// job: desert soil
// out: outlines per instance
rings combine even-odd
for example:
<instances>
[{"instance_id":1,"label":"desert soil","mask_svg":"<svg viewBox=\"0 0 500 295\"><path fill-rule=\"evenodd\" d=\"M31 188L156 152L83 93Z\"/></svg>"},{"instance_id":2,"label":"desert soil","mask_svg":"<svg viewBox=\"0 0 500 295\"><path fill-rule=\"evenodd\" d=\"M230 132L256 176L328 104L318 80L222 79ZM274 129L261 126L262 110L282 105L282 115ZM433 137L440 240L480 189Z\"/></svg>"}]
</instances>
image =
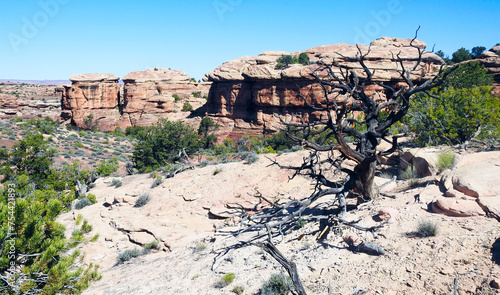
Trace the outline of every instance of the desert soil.
<instances>
[{"instance_id":1,"label":"desert soil","mask_svg":"<svg viewBox=\"0 0 500 295\"><path fill-rule=\"evenodd\" d=\"M241 204L246 207L258 206L257 191L272 201L304 198L311 194L313 187L311 181L301 176L288 180L292 172L269 165L271 161L262 155L257 162L249 165L241 162L213 165L186 171L152 188L153 179L148 174L119 177L100 178L90 193L97 195L98 203L82 209L63 214L59 219L67 228L68 236L75 228L76 215L80 214L94 226L89 236L99 233L98 241L85 243L80 247L87 253L83 263L99 263L102 279L92 284L83 294L232 294L234 286L244 287L244 294L256 294L271 275L285 271L276 260L254 245L236 249L212 271L212 265L217 255L227 247L233 245L241 238L226 234L223 229L238 227L239 222L238 213L226 208L228 204ZM381 208L395 208L397 212L384 227L374 233L362 231L346 226L330 231L326 238L317 240L320 230L320 216L329 214L336 207L331 205L333 198L325 197L314 204L303 217L307 222L304 227L294 229L275 241L279 250L290 260L297 264L299 274L308 294L340 294L453 294L454 281L457 287L457 294L499 294L492 286L500 280L500 228L497 219L485 217L453 217L430 212L427 204L444 196L438 185L432 184L395 194L395 198L383 197L360 206L346 215L348 220L361 219L358 225L368 227L381 224L376 216ZM350 251L343 238L349 232L357 233L363 241L379 245L386 251L386 255L376 256ZM118 254L156 239L160 241L161 249L116 266ZM438 225L437 236L422 238L413 235L420 221L429 221ZM281 155L266 155L284 164L299 164L306 151ZM222 275L233 272L236 278L229 286L222 288L213 287ZM146 192L151 196L151 201L141 208L134 207L135 201ZM122 180L122 186L116 188L110 184L114 178ZM222 214L227 213L229 218L218 218L210 213ZM391 188L405 184L399 180ZM420 194L420 202L415 202L415 194Z\"/></svg>"}]
</instances>

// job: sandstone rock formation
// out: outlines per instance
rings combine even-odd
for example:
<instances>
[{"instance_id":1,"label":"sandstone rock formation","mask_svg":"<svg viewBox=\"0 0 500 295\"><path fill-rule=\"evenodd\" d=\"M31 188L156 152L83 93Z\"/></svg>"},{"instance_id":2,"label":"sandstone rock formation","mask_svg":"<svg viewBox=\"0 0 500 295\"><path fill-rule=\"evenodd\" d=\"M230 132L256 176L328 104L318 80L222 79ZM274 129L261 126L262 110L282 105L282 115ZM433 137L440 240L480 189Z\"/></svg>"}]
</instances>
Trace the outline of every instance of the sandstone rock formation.
<instances>
[{"instance_id":1,"label":"sandstone rock formation","mask_svg":"<svg viewBox=\"0 0 500 295\"><path fill-rule=\"evenodd\" d=\"M132 72L123 77L124 85L123 109L122 110L124 118L129 121L129 126L146 126L151 125L157 122L159 118L166 117L174 110L174 104L175 100L173 96L175 94L181 98L186 99L190 97L192 93L200 91L205 94L208 92L210 83L195 83L185 72L160 68L155 68L144 71L138 71Z\"/></svg>"},{"instance_id":2,"label":"sandstone rock formation","mask_svg":"<svg viewBox=\"0 0 500 295\"><path fill-rule=\"evenodd\" d=\"M249 133L276 130L280 122L275 118L276 114L291 120L293 115L297 115L306 121L317 119L322 113L312 111L298 94L303 96L309 104L319 105L324 101L322 88L312 80L311 72L318 69L318 61L329 63L335 63L356 70L360 77L364 75L361 66L357 63L349 61L346 57L352 57L359 53L356 45L337 44L314 47L304 51L309 57L311 64L305 66L298 64L294 64L284 69L277 69L277 60L280 56L290 54L286 52L266 51L255 57L245 56L225 63L205 75L204 80L213 82L207 103L207 111L210 115L218 117L225 123L231 120L233 124L222 131L222 136L234 135L240 133ZM410 45L411 39L390 38L384 37L371 43L370 47L363 45L359 45L359 49L364 53L370 51L366 58L366 65L371 69L375 70L373 80L387 83L396 87L401 80L398 71L397 55L403 60L403 64L407 67L414 65L418 57L418 51ZM422 62L411 78L415 80L424 80L430 78L444 62L440 57L432 53L424 53ZM376 93L385 98L384 89L380 86L374 84L368 86L366 90L370 93ZM422 49L427 46L424 42L417 40L412 44ZM294 52L294 56L303 52ZM327 74L321 71L320 75Z\"/></svg>"},{"instance_id":3,"label":"sandstone rock formation","mask_svg":"<svg viewBox=\"0 0 500 295\"><path fill-rule=\"evenodd\" d=\"M496 97L500 97L500 45L497 45L489 50L484 52L481 56L480 62L484 65L488 73L494 75L494 88L493 93Z\"/></svg>"},{"instance_id":4,"label":"sandstone rock formation","mask_svg":"<svg viewBox=\"0 0 500 295\"><path fill-rule=\"evenodd\" d=\"M97 124L99 128L105 131L112 131L119 123L121 115L118 108L120 92L119 77L112 74L78 74L70 77L71 86L64 86L64 89L61 102L62 111L70 111L72 119L75 125L81 128L85 128L89 124ZM84 124L85 120L89 123Z\"/></svg>"},{"instance_id":5,"label":"sandstone rock formation","mask_svg":"<svg viewBox=\"0 0 500 295\"><path fill-rule=\"evenodd\" d=\"M192 92L200 92L202 96L208 94L210 83L199 83L192 81L188 75L182 71L155 68L144 71L131 72L123 78L124 83L122 99L118 76L111 74L85 74L75 75L70 78L72 86L65 86L61 93L62 97L61 103L62 109L61 117L65 119L72 118L73 123L80 128L88 128L88 122L91 117L95 125L103 131L113 131L117 127L124 129L130 126L147 126L156 123L159 118L168 117L175 107L173 95L176 94L185 101L192 96Z\"/></svg>"}]
</instances>

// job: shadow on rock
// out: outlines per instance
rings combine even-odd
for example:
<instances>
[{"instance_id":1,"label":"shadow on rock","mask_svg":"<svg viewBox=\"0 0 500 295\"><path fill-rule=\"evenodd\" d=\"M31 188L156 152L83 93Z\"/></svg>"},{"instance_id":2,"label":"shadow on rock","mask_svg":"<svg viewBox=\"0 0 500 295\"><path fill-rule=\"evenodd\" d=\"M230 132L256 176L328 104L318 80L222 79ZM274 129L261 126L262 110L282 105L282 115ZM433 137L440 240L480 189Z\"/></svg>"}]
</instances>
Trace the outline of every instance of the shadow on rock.
<instances>
[{"instance_id":1,"label":"shadow on rock","mask_svg":"<svg viewBox=\"0 0 500 295\"><path fill-rule=\"evenodd\" d=\"M492 261L498 265L500 265L500 238L498 238L493 244L491 249L492 255Z\"/></svg>"}]
</instances>

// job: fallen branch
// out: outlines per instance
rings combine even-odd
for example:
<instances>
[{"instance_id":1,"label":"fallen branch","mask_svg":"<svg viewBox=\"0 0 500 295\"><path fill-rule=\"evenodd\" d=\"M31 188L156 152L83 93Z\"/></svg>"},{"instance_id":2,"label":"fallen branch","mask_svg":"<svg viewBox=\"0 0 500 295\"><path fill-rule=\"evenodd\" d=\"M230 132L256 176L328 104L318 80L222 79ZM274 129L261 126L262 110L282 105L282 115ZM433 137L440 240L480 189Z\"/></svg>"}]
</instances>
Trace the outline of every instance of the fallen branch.
<instances>
[{"instance_id":1,"label":"fallen branch","mask_svg":"<svg viewBox=\"0 0 500 295\"><path fill-rule=\"evenodd\" d=\"M268 241L261 243L255 243L253 244L261 248L269 254L279 262L287 271L292 280L295 289L299 295L306 295L305 290L301 282L298 274L296 265L293 261L289 261L275 246L275 245Z\"/></svg>"}]
</instances>

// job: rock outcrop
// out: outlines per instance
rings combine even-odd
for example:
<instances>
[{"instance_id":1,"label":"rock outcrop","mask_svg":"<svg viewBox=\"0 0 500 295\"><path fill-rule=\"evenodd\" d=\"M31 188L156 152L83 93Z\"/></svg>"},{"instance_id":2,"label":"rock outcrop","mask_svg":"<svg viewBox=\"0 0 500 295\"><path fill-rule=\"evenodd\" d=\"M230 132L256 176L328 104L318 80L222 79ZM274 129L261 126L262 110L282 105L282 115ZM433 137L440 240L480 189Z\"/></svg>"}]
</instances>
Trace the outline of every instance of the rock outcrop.
<instances>
[{"instance_id":1,"label":"rock outcrop","mask_svg":"<svg viewBox=\"0 0 500 295\"><path fill-rule=\"evenodd\" d=\"M198 83L193 81L185 72L160 68L155 68L144 71L138 71L132 72L123 77L124 85L122 114L131 126L146 126L151 125L157 122L159 118L168 117L169 113L173 112L175 100L173 95L177 95L181 99L187 99L191 96L193 92L200 92L206 95L211 83Z\"/></svg>"},{"instance_id":2,"label":"rock outcrop","mask_svg":"<svg viewBox=\"0 0 500 295\"><path fill-rule=\"evenodd\" d=\"M358 63L349 61L348 57L356 56L359 52L355 45L337 44L314 47L303 51L310 57L310 65L293 64L283 69L277 67L277 60L280 56L291 54L283 51L266 51L255 57L245 56L225 63L205 75L204 80L213 82L207 103L207 113L218 118L224 123L232 122L223 132L222 136L276 130L279 124L275 115L285 116L289 120L296 115L307 121L318 119L321 114L312 110L307 104L320 105L324 102L324 95L323 90L319 84L315 83L310 73L318 69L318 60L327 63L336 63L344 67L354 69L360 76L364 75L362 68ZM398 70L400 66L397 62L397 55L401 58L405 67L414 66L418 57L418 50L410 45L410 39L389 38L385 37L372 42L370 46L359 45L359 49L365 54L369 51L365 62L368 68L374 70L373 80L387 83L397 87L401 80ZM432 53L424 53L422 62L412 76L412 80L426 80L434 75L443 61L440 57ZM364 89L370 93L377 93L385 99L384 88L373 83ZM422 50L427 46L423 41L415 40L413 44ZM303 52L294 52L293 55L298 55ZM324 71L318 75L327 75Z\"/></svg>"},{"instance_id":3,"label":"rock outcrop","mask_svg":"<svg viewBox=\"0 0 500 295\"><path fill-rule=\"evenodd\" d=\"M130 126L146 126L154 124L161 118L168 117L175 107L173 94L177 94L184 102L196 92L199 92L200 96L208 94L210 83L196 83L185 73L181 71L155 68L144 71L131 72L123 78L123 91L121 91L118 76L111 74L85 74L75 75L70 78L72 85L64 87L61 94L62 118L66 119L71 118L74 124L80 128L88 128L90 123L104 131L113 131L117 127L124 129Z\"/></svg>"},{"instance_id":4,"label":"rock outcrop","mask_svg":"<svg viewBox=\"0 0 500 295\"><path fill-rule=\"evenodd\" d=\"M494 85L493 95L500 98L500 45L497 45L489 50L484 52L481 56L480 62L484 65L488 73L494 75Z\"/></svg>"},{"instance_id":5,"label":"rock outcrop","mask_svg":"<svg viewBox=\"0 0 500 295\"><path fill-rule=\"evenodd\" d=\"M73 85L64 87L61 103L63 114L67 117L71 111L71 117L75 125L81 128L85 128L95 124L104 131L111 131L119 124L120 118L119 106L120 92L119 77L112 74L80 74L69 77Z\"/></svg>"}]
</instances>

